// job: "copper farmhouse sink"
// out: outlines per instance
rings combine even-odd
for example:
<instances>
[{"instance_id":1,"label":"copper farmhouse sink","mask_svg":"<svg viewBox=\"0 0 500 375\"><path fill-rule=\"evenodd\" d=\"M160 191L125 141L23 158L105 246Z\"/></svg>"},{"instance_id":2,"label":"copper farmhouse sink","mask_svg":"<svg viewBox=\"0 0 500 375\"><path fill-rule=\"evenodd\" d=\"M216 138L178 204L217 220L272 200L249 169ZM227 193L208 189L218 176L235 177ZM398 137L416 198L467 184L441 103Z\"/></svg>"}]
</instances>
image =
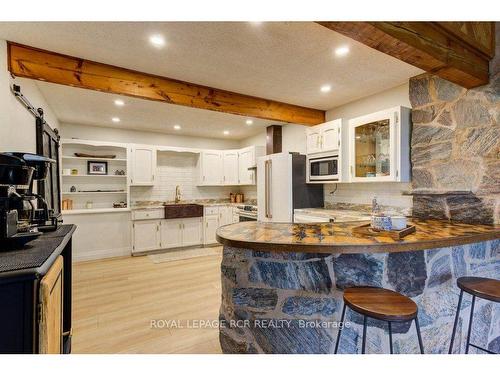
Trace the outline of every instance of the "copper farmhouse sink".
<instances>
[{"instance_id":1,"label":"copper farmhouse sink","mask_svg":"<svg viewBox=\"0 0 500 375\"><path fill-rule=\"evenodd\" d=\"M165 219L185 218L202 217L203 215L203 206L196 204L169 204L165 206Z\"/></svg>"}]
</instances>

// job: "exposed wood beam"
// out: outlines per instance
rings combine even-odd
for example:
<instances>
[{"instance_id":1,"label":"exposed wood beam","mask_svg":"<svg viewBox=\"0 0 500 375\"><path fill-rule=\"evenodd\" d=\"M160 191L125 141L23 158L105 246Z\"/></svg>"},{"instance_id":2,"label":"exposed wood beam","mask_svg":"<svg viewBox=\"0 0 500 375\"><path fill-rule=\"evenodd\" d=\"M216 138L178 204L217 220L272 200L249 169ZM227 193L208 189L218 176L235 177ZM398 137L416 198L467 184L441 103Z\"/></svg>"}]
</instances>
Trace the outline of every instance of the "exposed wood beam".
<instances>
[{"instance_id":1,"label":"exposed wood beam","mask_svg":"<svg viewBox=\"0 0 500 375\"><path fill-rule=\"evenodd\" d=\"M277 121L309 125L314 125L325 122L325 111L313 109L227 91L136 71L48 51L11 42L8 42L8 66L11 73L16 76L105 92L203 109Z\"/></svg>"},{"instance_id":2,"label":"exposed wood beam","mask_svg":"<svg viewBox=\"0 0 500 375\"><path fill-rule=\"evenodd\" d=\"M489 80L489 60L494 49L494 24L487 22L474 22L475 25L467 25L463 22L453 24L441 22L318 22L319 24L356 40L364 44L429 72L434 73L443 78L467 88L472 88L486 84Z\"/></svg>"}]
</instances>

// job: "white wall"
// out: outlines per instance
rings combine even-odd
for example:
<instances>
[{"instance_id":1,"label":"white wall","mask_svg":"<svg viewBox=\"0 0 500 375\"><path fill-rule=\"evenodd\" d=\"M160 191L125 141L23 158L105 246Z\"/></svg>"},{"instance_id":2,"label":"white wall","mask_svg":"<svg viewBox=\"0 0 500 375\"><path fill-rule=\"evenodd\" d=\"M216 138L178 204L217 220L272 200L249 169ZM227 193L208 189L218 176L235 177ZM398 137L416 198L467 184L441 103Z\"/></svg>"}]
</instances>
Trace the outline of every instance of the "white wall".
<instances>
[{"instance_id":1,"label":"white wall","mask_svg":"<svg viewBox=\"0 0 500 375\"><path fill-rule=\"evenodd\" d=\"M305 132L306 126L294 124L287 124L283 125L282 132L282 152L295 152L306 153ZM252 145L257 145L266 146L266 129L261 129L263 130L256 135L245 139L240 142L240 147L244 147Z\"/></svg>"},{"instance_id":2,"label":"white wall","mask_svg":"<svg viewBox=\"0 0 500 375\"><path fill-rule=\"evenodd\" d=\"M337 190L332 196L331 192L336 189L334 184L325 185L325 202L334 203L371 204L372 197L377 196L378 204L397 207L402 211L406 213L411 213L412 203L412 197L403 195L403 192L411 190L411 183L395 183L373 182L371 183L337 184ZM328 121L340 118L348 120L359 116L397 106L402 106L411 107L409 100L409 83L404 84L393 88L361 99L332 109L326 112L326 118Z\"/></svg>"},{"instance_id":3,"label":"white wall","mask_svg":"<svg viewBox=\"0 0 500 375\"><path fill-rule=\"evenodd\" d=\"M76 138L90 140L98 140L128 143L133 143L157 145L184 147L220 149L224 149L239 148L240 142L235 140L216 139L175 135L153 132L91 126L75 124L61 123L61 134L63 138Z\"/></svg>"},{"instance_id":4,"label":"white wall","mask_svg":"<svg viewBox=\"0 0 500 375\"><path fill-rule=\"evenodd\" d=\"M45 117L46 121L54 128L59 128L59 123L36 85L36 81L27 79L20 78L12 79L10 74L7 69L7 46L6 41L0 39L0 151L15 151L36 152L35 131L35 119L14 96L9 89L13 82L21 86L21 91L36 108L41 107L44 109Z\"/></svg>"},{"instance_id":5,"label":"white wall","mask_svg":"<svg viewBox=\"0 0 500 375\"><path fill-rule=\"evenodd\" d=\"M292 124L285 124L282 129L282 152L298 152L304 154L306 153L305 130L307 127L302 125ZM266 129L264 129L256 135L243 140L240 143L240 147L244 147L254 145L266 146ZM257 199L257 190L256 186L244 186L239 190L245 195L245 199Z\"/></svg>"},{"instance_id":6,"label":"white wall","mask_svg":"<svg viewBox=\"0 0 500 375\"><path fill-rule=\"evenodd\" d=\"M374 112L397 106L403 106L411 108L411 105L409 99L409 83L407 83L367 97L351 102L335 108L331 109L326 112L326 120L329 121L340 118L349 119Z\"/></svg>"},{"instance_id":7,"label":"white wall","mask_svg":"<svg viewBox=\"0 0 500 375\"><path fill-rule=\"evenodd\" d=\"M175 199L175 191L177 184L180 187L182 200L205 199L229 199L230 192L239 192L239 187L209 187L197 186L198 175L196 166L198 155L190 153L164 152L159 152L157 160L157 178L154 187L145 187L135 186L131 187L131 200L132 204L139 201L171 201Z\"/></svg>"}]
</instances>

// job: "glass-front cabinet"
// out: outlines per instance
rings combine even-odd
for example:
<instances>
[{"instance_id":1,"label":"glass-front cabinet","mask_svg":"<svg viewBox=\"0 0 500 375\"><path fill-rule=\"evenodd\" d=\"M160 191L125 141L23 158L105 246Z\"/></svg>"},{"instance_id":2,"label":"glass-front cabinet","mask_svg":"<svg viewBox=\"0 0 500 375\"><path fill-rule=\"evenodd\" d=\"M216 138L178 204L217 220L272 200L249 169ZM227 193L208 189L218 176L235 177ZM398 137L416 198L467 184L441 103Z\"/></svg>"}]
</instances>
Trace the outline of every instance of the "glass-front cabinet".
<instances>
[{"instance_id":1,"label":"glass-front cabinet","mask_svg":"<svg viewBox=\"0 0 500 375\"><path fill-rule=\"evenodd\" d=\"M410 109L403 107L397 107L349 120L350 156L349 170L351 182L370 181L409 181L409 147Z\"/></svg>"}]
</instances>

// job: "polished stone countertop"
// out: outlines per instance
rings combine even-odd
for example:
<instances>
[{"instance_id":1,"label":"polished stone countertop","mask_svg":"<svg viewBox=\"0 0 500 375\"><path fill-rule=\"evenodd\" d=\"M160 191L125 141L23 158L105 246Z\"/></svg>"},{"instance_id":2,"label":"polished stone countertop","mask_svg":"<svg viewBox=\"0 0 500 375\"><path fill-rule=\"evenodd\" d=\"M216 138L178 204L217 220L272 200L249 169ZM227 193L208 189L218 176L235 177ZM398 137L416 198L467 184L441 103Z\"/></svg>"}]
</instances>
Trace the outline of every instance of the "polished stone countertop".
<instances>
[{"instance_id":1,"label":"polished stone countertop","mask_svg":"<svg viewBox=\"0 0 500 375\"><path fill-rule=\"evenodd\" d=\"M167 205L180 204L197 204L203 206L235 206L233 207L244 205L251 205L251 203L231 203L228 201L220 202L222 201L202 200L187 200L176 203L174 201L156 202L155 201L136 204L131 205L131 210L160 209Z\"/></svg>"},{"instance_id":2,"label":"polished stone countertop","mask_svg":"<svg viewBox=\"0 0 500 375\"><path fill-rule=\"evenodd\" d=\"M370 213L368 212L357 210L336 209L318 208L305 208L303 209L295 209L294 214L308 215L318 217L329 219L333 219L336 221L349 221L370 220Z\"/></svg>"},{"instance_id":3,"label":"polished stone countertop","mask_svg":"<svg viewBox=\"0 0 500 375\"><path fill-rule=\"evenodd\" d=\"M367 222L356 221L348 222L308 224L243 222L220 227L217 231L217 240L224 245L240 248L264 251L277 251L323 253L365 253L398 252L454 246L496 239L500 239L500 225L489 225L454 223L442 220L431 220L409 219L409 224L416 225L416 232L407 236L400 240L396 240L382 235L374 236L365 235L351 232L353 228Z\"/></svg>"}]
</instances>

